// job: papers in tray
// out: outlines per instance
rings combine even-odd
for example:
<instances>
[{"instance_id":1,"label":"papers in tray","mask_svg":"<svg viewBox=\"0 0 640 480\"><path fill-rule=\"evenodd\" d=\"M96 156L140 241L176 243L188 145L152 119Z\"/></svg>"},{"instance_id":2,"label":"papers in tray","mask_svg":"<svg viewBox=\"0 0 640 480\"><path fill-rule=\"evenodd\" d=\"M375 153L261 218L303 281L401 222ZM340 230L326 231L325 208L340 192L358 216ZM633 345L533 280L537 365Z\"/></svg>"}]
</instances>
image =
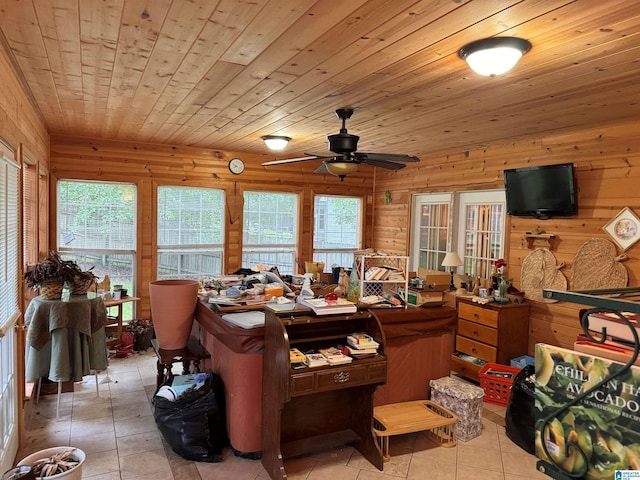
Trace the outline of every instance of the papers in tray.
<instances>
[{"instance_id":1,"label":"papers in tray","mask_svg":"<svg viewBox=\"0 0 640 480\"><path fill-rule=\"evenodd\" d=\"M255 310L251 311L226 314L220 317L227 322L239 327L247 329L255 328L264 326L265 322L264 312Z\"/></svg>"},{"instance_id":2,"label":"papers in tray","mask_svg":"<svg viewBox=\"0 0 640 480\"><path fill-rule=\"evenodd\" d=\"M223 305L234 306L240 305L241 304L233 300L236 300L230 297L224 296L217 295L219 296L209 296L208 299L208 303L213 304Z\"/></svg>"},{"instance_id":3,"label":"papers in tray","mask_svg":"<svg viewBox=\"0 0 640 480\"><path fill-rule=\"evenodd\" d=\"M298 302L302 305L311 309L318 315L340 314L347 313L355 313L357 310L357 305L344 299L339 298L335 304L329 304L323 299L316 299L299 297Z\"/></svg>"}]
</instances>

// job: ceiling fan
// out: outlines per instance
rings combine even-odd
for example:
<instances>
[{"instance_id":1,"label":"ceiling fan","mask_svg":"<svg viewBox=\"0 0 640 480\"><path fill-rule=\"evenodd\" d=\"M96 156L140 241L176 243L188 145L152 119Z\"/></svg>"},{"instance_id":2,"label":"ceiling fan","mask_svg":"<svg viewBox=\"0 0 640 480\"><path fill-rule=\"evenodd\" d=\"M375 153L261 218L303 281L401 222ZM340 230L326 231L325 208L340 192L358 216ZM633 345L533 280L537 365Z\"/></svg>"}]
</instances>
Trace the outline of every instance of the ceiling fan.
<instances>
[{"instance_id":1,"label":"ceiling fan","mask_svg":"<svg viewBox=\"0 0 640 480\"><path fill-rule=\"evenodd\" d=\"M322 165L313 173L322 173L327 172L339 177L342 181L346 175L355 173L361 163L392 170L396 170L406 167L405 162L419 162L418 157L401 154L371 153L357 152L357 144L360 137L348 133L345 122L353 115L353 109L336 109L336 114L342 121L342 127L339 133L328 136L329 150L335 154L320 155L310 154L304 157L271 161L262 163L263 166L268 166L314 160L323 160Z\"/></svg>"}]
</instances>

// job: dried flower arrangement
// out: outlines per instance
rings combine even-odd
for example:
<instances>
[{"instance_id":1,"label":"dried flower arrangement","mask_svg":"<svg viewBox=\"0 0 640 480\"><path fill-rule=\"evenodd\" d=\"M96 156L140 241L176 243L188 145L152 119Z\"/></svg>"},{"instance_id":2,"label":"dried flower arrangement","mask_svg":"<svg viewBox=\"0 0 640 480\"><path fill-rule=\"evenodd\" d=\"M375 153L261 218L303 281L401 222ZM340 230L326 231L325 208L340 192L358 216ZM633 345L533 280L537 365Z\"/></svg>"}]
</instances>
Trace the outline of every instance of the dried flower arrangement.
<instances>
[{"instance_id":1,"label":"dried flower arrangement","mask_svg":"<svg viewBox=\"0 0 640 480\"><path fill-rule=\"evenodd\" d=\"M41 296L43 284L50 282L60 283L59 290L61 294L62 285L66 282L72 290L72 294L84 294L92 283L95 283L97 278L90 269L84 272L77 263L71 260L63 260L56 252L51 252L46 258L30 267L25 273L23 278L28 287L34 289L41 289ZM50 297L55 299L57 294Z\"/></svg>"},{"instance_id":2,"label":"dried flower arrangement","mask_svg":"<svg viewBox=\"0 0 640 480\"><path fill-rule=\"evenodd\" d=\"M37 478L48 477L62 473L76 467L79 463L71 457L75 451L75 447L68 450L55 454L50 457L37 460L32 466L32 470L34 471Z\"/></svg>"},{"instance_id":3,"label":"dried flower arrangement","mask_svg":"<svg viewBox=\"0 0 640 480\"><path fill-rule=\"evenodd\" d=\"M44 282L73 282L75 277L83 272L75 262L63 260L57 253L52 252L43 260L33 265L24 275L24 280L29 288L38 289Z\"/></svg>"}]
</instances>

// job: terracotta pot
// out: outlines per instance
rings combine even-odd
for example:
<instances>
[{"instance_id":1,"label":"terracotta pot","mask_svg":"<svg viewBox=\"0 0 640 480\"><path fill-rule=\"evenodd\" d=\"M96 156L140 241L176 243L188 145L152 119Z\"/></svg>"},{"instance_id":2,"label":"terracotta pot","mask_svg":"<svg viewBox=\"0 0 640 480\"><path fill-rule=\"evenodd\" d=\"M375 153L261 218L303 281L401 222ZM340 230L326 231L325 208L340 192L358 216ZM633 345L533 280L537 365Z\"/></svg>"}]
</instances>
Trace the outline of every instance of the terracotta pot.
<instances>
[{"instance_id":1,"label":"terracotta pot","mask_svg":"<svg viewBox=\"0 0 640 480\"><path fill-rule=\"evenodd\" d=\"M192 327L197 303L198 282L194 280L179 280L157 280L149 283L149 290L152 321L159 347L168 350L174 350L186 347Z\"/></svg>"}]
</instances>

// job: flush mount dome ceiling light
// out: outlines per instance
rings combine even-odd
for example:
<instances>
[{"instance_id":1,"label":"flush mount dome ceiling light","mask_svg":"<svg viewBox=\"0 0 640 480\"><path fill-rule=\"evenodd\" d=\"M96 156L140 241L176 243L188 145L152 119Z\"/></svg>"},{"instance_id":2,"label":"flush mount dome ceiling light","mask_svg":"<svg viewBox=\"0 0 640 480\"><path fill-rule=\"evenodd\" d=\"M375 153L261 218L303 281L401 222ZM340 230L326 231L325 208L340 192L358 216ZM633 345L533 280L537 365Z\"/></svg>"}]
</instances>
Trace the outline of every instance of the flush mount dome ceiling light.
<instances>
[{"instance_id":1,"label":"flush mount dome ceiling light","mask_svg":"<svg viewBox=\"0 0 640 480\"><path fill-rule=\"evenodd\" d=\"M266 135L261 137L269 149L274 150L281 150L285 148L291 139L290 137L284 136Z\"/></svg>"},{"instance_id":2,"label":"flush mount dome ceiling light","mask_svg":"<svg viewBox=\"0 0 640 480\"><path fill-rule=\"evenodd\" d=\"M531 49L531 43L527 40L514 37L493 37L475 41L468 44L461 48L458 53L460 57L466 61L472 70L481 75L493 77L505 73L515 66L521 57Z\"/></svg>"}]
</instances>

